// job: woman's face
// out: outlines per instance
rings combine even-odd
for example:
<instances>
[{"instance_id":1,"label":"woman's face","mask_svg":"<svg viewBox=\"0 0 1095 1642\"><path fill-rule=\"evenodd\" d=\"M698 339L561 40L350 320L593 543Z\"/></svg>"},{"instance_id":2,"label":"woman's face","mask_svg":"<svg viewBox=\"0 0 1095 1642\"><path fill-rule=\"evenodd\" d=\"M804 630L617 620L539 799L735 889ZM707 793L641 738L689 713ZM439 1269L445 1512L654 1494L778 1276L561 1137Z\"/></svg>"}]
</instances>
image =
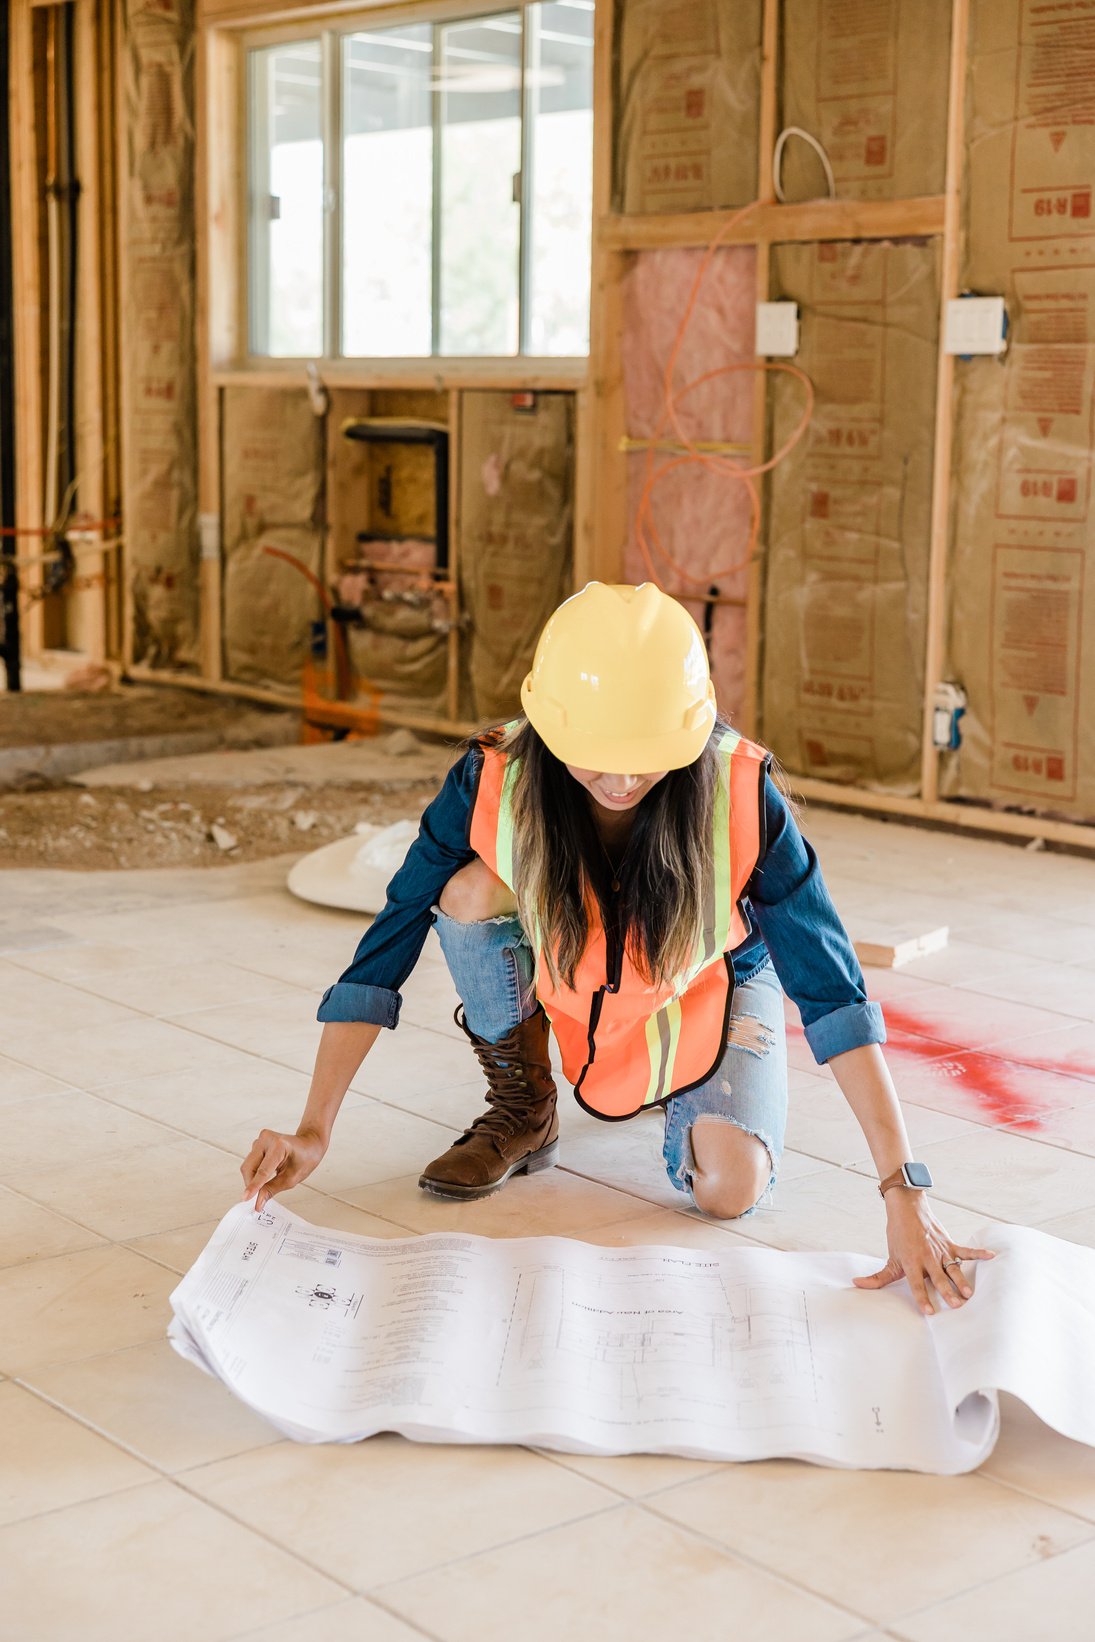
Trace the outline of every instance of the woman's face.
<instances>
[{"instance_id":1,"label":"woman's face","mask_svg":"<svg viewBox=\"0 0 1095 1642\"><path fill-rule=\"evenodd\" d=\"M567 764L568 773L588 791L596 803L608 812L619 813L635 808L642 799L668 772L664 771L642 775L625 775L588 770Z\"/></svg>"}]
</instances>

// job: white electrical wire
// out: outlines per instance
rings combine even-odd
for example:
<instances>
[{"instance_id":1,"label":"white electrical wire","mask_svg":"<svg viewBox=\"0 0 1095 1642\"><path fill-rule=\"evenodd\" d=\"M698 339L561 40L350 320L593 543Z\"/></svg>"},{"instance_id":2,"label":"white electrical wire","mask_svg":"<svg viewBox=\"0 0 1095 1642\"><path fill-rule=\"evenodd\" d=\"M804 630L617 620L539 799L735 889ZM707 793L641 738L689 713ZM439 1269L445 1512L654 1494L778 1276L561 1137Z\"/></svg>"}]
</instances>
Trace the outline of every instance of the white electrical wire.
<instances>
[{"instance_id":1,"label":"white electrical wire","mask_svg":"<svg viewBox=\"0 0 1095 1642\"><path fill-rule=\"evenodd\" d=\"M804 140L817 154L822 164L828 189L828 197L833 200L836 196L835 178L829 158L822 144L809 132L797 126L792 125L785 128L778 134L773 153L773 187L777 200L781 202L785 201L781 175L783 150L788 138L794 136Z\"/></svg>"}]
</instances>

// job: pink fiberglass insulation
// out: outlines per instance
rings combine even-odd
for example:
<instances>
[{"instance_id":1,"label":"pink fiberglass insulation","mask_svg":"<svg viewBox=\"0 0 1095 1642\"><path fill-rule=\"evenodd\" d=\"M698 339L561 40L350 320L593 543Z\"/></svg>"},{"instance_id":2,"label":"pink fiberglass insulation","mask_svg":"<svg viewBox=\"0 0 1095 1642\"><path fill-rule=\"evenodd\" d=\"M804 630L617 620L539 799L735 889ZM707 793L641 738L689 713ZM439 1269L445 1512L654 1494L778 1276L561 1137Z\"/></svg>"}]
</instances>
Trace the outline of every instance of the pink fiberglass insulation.
<instances>
[{"instance_id":1,"label":"pink fiberglass insulation","mask_svg":"<svg viewBox=\"0 0 1095 1642\"><path fill-rule=\"evenodd\" d=\"M690 439L748 444L752 429L754 373L747 370L719 376L681 397L689 382L722 365L753 360L755 296L755 254L751 248L736 247L716 252L701 288L678 355L674 378L680 425ZM628 435L647 439L656 433L665 413L664 374L704 251L673 249L639 252L623 284L623 363ZM692 462L670 471L653 490L653 516L664 548L696 577L741 563L746 553L750 516L748 488L729 477ZM720 708L731 716L739 710L744 695L745 609L734 606L713 606L709 649ZM633 581L649 580L650 572L637 544L636 517L645 482L647 458L645 451L629 456L629 531L624 573ZM679 597L703 627L705 587L692 586L654 552L658 583ZM711 582L725 595L745 597L748 575L742 567ZM672 459L673 451L655 452L656 465ZM745 452L736 460L749 464Z\"/></svg>"}]
</instances>

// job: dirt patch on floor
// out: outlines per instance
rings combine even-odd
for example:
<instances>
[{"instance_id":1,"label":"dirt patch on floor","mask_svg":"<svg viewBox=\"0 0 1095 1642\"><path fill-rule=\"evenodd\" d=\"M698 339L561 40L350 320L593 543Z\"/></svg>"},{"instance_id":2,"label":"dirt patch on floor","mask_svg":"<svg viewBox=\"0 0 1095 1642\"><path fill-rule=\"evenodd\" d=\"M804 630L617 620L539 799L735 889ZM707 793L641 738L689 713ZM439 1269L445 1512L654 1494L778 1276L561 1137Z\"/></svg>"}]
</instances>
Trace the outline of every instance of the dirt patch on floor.
<instances>
[{"instance_id":1,"label":"dirt patch on floor","mask_svg":"<svg viewBox=\"0 0 1095 1642\"><path fill-rule=\"evenodd\" d=\"M359 820L383 825L405 818L416 818L437 792L435 783L391 789L358 785L296 786L281 784L237 789L188 783L124 787L97 787L94 792L66 785L43 791L0 794L0 868L45 868L87 870L205 866L254 861L293 851L303 853L351 833Z\"/></svg>"},{"instance_id":2,"label":"dirt patch on floor","mask_svg":"<svg viewBox=\"0 0 1095 1642\"><path fill-rule=\"evenodd\" d=\"M55 690L0 693L0 747L56 746L72 743L121 740L129 737L183 734L187 732L229 731L242 721L244 729L268 718L285 717L285 711L182 689L128 685L112 691L97 693Z\"/></svg>"}]
</instances>

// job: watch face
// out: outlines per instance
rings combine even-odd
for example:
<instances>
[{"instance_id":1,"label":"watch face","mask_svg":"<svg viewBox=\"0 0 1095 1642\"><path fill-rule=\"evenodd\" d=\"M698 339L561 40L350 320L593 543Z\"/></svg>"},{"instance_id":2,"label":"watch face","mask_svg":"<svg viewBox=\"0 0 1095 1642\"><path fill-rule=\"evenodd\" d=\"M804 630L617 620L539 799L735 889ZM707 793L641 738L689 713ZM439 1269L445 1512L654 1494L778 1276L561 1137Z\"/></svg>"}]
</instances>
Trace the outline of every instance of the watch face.
<instances>
[{"instance_id":1,"label":"watch face","mask_svg":"<svg viewBox=\"0 0 1095 1642\"><path fill-rule=\"evenodd\" d=\"M903 1170L907 1183L912 1187L920 1189L930 1189L933 1183L930 1171L925 1164L918 1162L910 1162L905 1165Z\"/></svg>"}]
</instances>

